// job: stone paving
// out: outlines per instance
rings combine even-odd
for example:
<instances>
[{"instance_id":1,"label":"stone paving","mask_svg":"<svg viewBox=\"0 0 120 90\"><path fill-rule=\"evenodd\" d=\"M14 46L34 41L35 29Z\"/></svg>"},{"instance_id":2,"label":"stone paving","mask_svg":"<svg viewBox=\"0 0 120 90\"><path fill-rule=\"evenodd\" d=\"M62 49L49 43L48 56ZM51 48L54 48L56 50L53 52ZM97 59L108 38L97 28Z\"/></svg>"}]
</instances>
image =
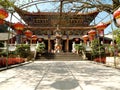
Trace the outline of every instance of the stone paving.
<instances>
[{"instance_id":1,"label":"stone paving","mask_svg":"<svg viewBox=\"0 0 120 90\"><path fill-rule=\"evenodd\" d=\"M104 66L99 64L92 63L91 61L54 61L35 61L35 62L21 66L14 68L13 68L6 70L0 72L0 90L120 90L120 70L109 67Z\"/></svg>"}]
</instances>

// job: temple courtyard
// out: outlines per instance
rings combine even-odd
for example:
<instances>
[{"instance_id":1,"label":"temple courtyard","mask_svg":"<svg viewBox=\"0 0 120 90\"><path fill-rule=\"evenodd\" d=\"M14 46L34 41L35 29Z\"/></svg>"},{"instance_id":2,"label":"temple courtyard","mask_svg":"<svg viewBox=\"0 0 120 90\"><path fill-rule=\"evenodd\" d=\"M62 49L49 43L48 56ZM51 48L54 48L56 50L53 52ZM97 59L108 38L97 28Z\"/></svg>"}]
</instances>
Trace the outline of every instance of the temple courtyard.
<instances>
[{"instance_id":1,"label":"temple courtyard","mask_svg":"<svg viewBox=\"0 0 120 90\"><path fill-rule=\"evenodd\" d=\"M52 61L35 61L28 64L27 64L13 68L8 69L0 72L0 90L120 90L120 70L111 67L107 67L102 64L95 63L92 61L54 61L50 60Z\"/></svg>"}]
</instances>

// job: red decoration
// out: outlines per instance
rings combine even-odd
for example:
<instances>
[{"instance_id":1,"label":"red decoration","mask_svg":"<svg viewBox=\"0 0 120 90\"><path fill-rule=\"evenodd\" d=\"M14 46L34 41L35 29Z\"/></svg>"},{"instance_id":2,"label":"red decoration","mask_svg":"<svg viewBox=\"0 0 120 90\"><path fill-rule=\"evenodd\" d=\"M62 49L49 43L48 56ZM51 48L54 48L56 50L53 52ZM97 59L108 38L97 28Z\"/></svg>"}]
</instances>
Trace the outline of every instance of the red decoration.
<instances>
[{"instance_id":1,"label":"red decoration","mask_svg":"<svg viewBox=\"0 0 120 90\"><path fill-rule=\"evenodd\" d=\"M116 10L113 14L113 16L116 20L117 24L120 25L120 8Z\"/></svg>"},{"instance_id":2,"label":"red decoration","mask_svg":"<svg viewBox=\"0 0 120 90\"><path fill-rule=\"evenodd\" d=\"M3 24L4 24L4 20L0 19L0 25Z\"/></svg>"},{"instance_id":3,"label":"red decoration","mask_svg":"<svg viewBox=\"0 0 120 90\"><path fill-rule=\"evenodd\" d=\"M90 30L88 33L89 35L94 36L96 33L96 31L94 30Z\"/></svg>"},{"instance_id":4,"label":"red decoration","mask_svg":"<svg viewBox=\"0 0 120 90\"><path fill-rule=\"evenodd\" d=\"M5 10L4 9L0 9L0 19L4 19L8 17L8 12Z\"/></svg>"},{"instance_id":5,"label":"red decoration","mask_svg":"<svg viewBox=\"0 0 120 90\"><path fill-rule=\"evenodd\" d=\"M85 35L82 37L84 41L84 43L86 43L88 39L88 35Z\"/></svg>"},{"instance_id":6,"label":"red decoration","mask_svg":"<svg viewBox=\"0 0 120 90\"><path fill-rule=\"evenodd\" d=\"M37 40L37 36L36 35L32 35L32 40Z\"/></svg>"},{"instance_id":7,"label":"red decoration","mask_svg":"<svg viewBox=\"0 0 120 90\"><path fill-rule=\"evenodd\" d=\"M85 35L81 38L83 38L83 40L88 40L88 35Z\"/></svg>"},{"instance_id":8,"label":"red decoration","mask_svg":"<svg viewBox=\"0 0 120 90\"><path fill-rule=\"evenodd\" d=\"M116 19L120 18L120 9L118 9L113 13L113 17Z\"/></svg>"},{"instance_id":9,"label":"red decoration","mask_svg":"<svg viewBox=\"0 0 120 90\"><path fill-rule=\"evenodd\" d=\"M85 35L81 38L83 38L84 43L86 43L88 39L88 35Z\"/></svg>"},{"instance_id":10,"label":"red decoration","mask_svg":"<svg viewBox=\"0 0 120 90\"><path fill-rule=\"evenodd\" d=\"M23 30L24 29L24 25L19 22L14 24L14 28L17 30Z\"/></svg>"},{"instance_id":11,"label":"red decoration","mask_svg":"<svg viewBox=\"0 0 120 90\"><path fill-rule=\"evenodd\" d=\"M31 37L33 33L29 30L25 31L26 38L27 37Z\"/></svg>"},{"instance_id":12,"label":"red decoration","mask_svg":"<svg viewBox=\"0 0 120 90\"><path fill-rule=\"evenodd\" d=\"M102 23L97 24L96 26L97 30L104 30L108 25L104 23L100 22Z\"/></svg>"},{"instance_id":13,"label":"red decoration","mask_svg":"<svg viewBox=\"0 0 120 90\"><path fill-rule=\"evenodd\" d=\"M93 40L96 33L96 31L95 30L91 30L88 32L90 41L92 41Z\"/></svg>"}]
</instances>

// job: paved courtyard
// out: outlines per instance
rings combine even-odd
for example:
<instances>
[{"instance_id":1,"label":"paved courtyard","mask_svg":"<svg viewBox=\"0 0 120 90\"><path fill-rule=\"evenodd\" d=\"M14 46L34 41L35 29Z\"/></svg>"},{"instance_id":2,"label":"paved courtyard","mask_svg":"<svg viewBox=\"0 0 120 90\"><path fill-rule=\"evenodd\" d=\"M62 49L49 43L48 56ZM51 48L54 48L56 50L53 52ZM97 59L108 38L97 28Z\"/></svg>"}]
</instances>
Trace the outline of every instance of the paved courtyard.
<instances>
[{"instance_id":1,"label":"paved courtyard","mask_svg":"<svg viewBox=\"0 0 120 90\"><path fill-rule=\"evenodd\" d=\"M21 66L3 71L0 72L0 90L120 90L120 70L114 69L115 68L106 67L102 65L94 64L93 62L87 61L46 61L35 61L35 62L22 66Z\"/></svg>"}]
</instances>

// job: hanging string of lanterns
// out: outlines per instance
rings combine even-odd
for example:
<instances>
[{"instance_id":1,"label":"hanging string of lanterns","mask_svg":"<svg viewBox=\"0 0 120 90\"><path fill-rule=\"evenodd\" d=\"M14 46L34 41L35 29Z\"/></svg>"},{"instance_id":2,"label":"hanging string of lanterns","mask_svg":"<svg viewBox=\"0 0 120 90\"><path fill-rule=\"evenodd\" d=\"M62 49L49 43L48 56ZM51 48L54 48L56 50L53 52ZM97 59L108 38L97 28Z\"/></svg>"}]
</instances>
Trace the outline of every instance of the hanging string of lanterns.
<instances>
[{"instance_id":1,"label":"hanging string of lanterns","mask_svg":"<svg viewBox=\"0 0 120 90\"><path fill-rule=\"evenodd\" d=\"M86 44L88 39L89 39L88 36L89 35L86 35L82 36L82 37L85 44Z\"/></svg>"},{"instance_id":2,"label":"hanging string of lanterns","mask_svg":"<svg viewBox=\"0 0 120 90\"><path fill-rule=\"evenodd\" d=\"M25 25L19 22L18 22L13 25L13 26L16 31L17 34L21 34L23 29L24 29L25 26L23 26Z\"/></svg>"},{"instance_id":3,"label":"hanging string of lanterns","mask_svg":"<svg viewBox=\"0 0 120 90\"><path fill-rule=\"evenodd\" d=\"M98 35L99 33L102 37L104 34L104 29L109 25L102 22L101 22L95 26L98 31Z\"/></svg>"},{"instance_id":4,"label":"hanging string of lanterns","mask_svg":"<svg viewBox=\"0 0 120 90\"><path fill-rule=\"evenodd\" d=\"M8 12L6 10L2 9L0 9L0 25L5 23L4 20L4 19L8 17Z\"/></svg>"},{"instance_id":5,"label":"hanging string of lanterns","mask_svg":"<svg viewBox=\"0 0 120 90\"><path fill-rule=\"evenodd\" d=\"M38 37L36 36L38 35L32 35L31 39L32 37L32 40L36 41Z\"/></svg>"},{"instance_id":6,"label":"hanging string of lanterns","mask_svg":"<svg viewBox=\"0 0 120 90\"><path fill-rule=\"evenodd\" d=\"M33 34L30 30L26 30L24 33L27 38L31 38L31 37Z\"/></svg>"},{"instance_id":7,"label":"hanging string of lanterns","mask_svg":"<svg viewBox=\"0 0 120 90\"><path fill-rule=\"evenodd\" d=\"M115 19L118 25L120 25L120 8L118 8L113 14L113 16Z\"/></svg>"},{"instance_id":8,"label":"hanging string of lanterns","mask_svg":"<svg viewBox=\"0 0 120 90\"><path fill-rule=\"evenodd\" d=\"M14 24L14 28L17 30L23 30L24 28L24 24L23 24L19 22L18 22Z\"/></svg>"},{"instance_id":9,"label":"hanging string of lanterns","mask_svg":"<svg viewBox=\"0 0 120 90\"><path fill-rule=\"evenodd\" d=\"M22 42L22 37L21 33L22 35L22 31L24 28L24 24L23 24L19 22L18 22L14 24L13 27L16 31L17 34L16 37L17 44L21 44Z\"/></svg>"},{"instance_id":10,"label":"hanging string of lanterns","mask_svg":"<svg viewBox=\"0 0 120 90\"><path fill-rule=\"evenodd\" d=\"M93 40L96 33L96 31L94 30L90 30L88 33L90 41L92 41Z\"/></svg>"},{"instance_id":11,"label":"hanging string of lanterns","mask_svg":"<svg viewBox=\"0 0 120 90\"><path fill-rule=\"evenodd\" d=\"M8 12L5 10L4 9L0 9L0 19L4 19L8 17Z\"/></svg>"}]
</instances>

